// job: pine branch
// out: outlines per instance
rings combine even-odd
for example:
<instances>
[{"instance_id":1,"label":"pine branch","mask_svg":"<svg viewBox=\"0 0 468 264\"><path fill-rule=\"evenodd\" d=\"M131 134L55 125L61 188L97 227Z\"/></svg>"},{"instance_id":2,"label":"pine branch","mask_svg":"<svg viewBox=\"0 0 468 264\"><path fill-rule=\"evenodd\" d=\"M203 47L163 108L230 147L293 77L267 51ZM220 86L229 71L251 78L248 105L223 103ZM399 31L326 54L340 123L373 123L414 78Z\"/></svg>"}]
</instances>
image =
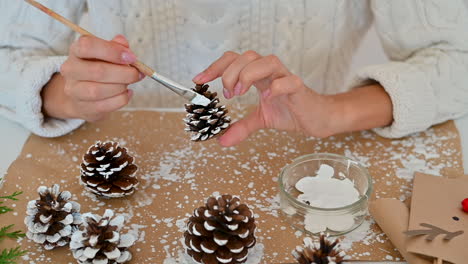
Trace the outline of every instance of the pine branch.
<instances>
[{"instance_id":1,"label":"pine branch","mask_svg":"<svg viewBox=\"0 0 468 264\"><path fill-rule=\"evenodd\" d=\"M15 239L20 238L25 236L25 234L21 231L19 230L11 232L7 232L15 225L13 224L11 224L11 225L0 228L0 241L1 241L5 238L10 238Z\"/></svg>"},{"instance_id":2,"label":"pine branch","mask_svg":"<svg viewBox=\"0 0 468 264\"><path fill-rule=\"evenodd\" d=\"M15 247L17 248L5 249L0 253L0 264L15 264L15 260L21 256L23 256L28 251L24 251L20 250L20 247Z\"/></svg>"},{"instance_id":3,"label":"pine branch","mask_svg":"<svg viewBox=\"0 0 468 264\"><path fill-rule=\"evenodd\" d=\"M0 196L0 198L7 199L15 201L19 200L15 197L20 195L24 192L21 191L17 192L19 191L15 191L14 193L8 196Z\"/></svg>"},{"instance_id":4,"label":"pine branch","mask_svg":"<svg viewBox=\"0 0 468 264\"><path fill-rule=\"evenodd\" d=\"M0 206L0 214L3 214L9 212L14 210L6 206ZM4 203L2 202L0 202L0 205Z\"/></svg>"}]
</instances>

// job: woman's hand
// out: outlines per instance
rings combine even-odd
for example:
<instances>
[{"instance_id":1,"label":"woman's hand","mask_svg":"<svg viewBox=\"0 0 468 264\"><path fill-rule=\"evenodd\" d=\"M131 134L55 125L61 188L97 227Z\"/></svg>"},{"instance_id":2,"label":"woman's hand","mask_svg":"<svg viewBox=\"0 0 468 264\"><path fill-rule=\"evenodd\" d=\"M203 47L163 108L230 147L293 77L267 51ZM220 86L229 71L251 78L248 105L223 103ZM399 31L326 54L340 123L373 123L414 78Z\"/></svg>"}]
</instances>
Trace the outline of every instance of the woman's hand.
<instances>
[{"instance_id":1,"label":"woman's hand","mask_svg":"<svg viewBox=\"0 0 468 264\"><path fill-rule=\"evenodd\" d=\"M91 36L82 36L70 46L69 57L61 67L60 74L55 74L42 91L43 111L47 116L64 119L69 118L76 118L88 121L96 121L102 119L109 113L119 109L128 103L132 95L132 91L127 88L128 85L140 81L144 76L139 71L128 65L136 61L136 56L130 51L128 42L123 35L117 35L111 42Z\"/></svg>"},{"instance_id":2,"label":"woman's hand","mask_svg":"<svg viewBox=\"0 0 468 264\"><path fill-rule=\"evenodd\" d=\"M317 137L326 137L338 132L340 115L339 110L332 97L321 95L306 87L300 77L292 74L275 55L261 56L253 51L248 51L240 55L233 52L227 52L204 71L195 77L193 81L197 83L205 83L221 77L224 88L223 92L226 98L230 99L234 96L240 96L245 94L253 84L259 90L259 103L255 110L245 118L233 124L219 140L222 146L231 146L239 143L248 137L251 133L263 128L270 128L300 132Z\"/></svg>"}]
</instances>

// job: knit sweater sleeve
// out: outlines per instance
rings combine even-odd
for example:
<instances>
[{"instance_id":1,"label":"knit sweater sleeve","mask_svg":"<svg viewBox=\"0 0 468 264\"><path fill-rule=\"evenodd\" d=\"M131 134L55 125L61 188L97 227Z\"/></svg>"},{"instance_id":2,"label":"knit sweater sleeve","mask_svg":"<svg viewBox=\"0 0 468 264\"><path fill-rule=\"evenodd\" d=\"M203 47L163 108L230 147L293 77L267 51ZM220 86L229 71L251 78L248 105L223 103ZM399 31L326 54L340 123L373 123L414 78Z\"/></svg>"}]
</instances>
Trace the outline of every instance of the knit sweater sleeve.
<instances>
[{"instance_id":1,"label":"knit sweater sleeve","mask_svg":"<svg viewBox=\"0 0 468 264\"><path fill-rule=\"evenodd\" d=\"M427 129L432 125L460 117L468 112L468 6L463 0L445 1L407 1L403 0L385 1L377 1L371 3L377 31L385 51L391 62L379 65L372 65L359 70L355 78L354 87L361 86L370 82L377 82L381 84L389 95L393 105L393 121L390 126L376 129L377 133L385 137L396 138Z\"/></svg>"},{"instance_id":2,"label":"knit sweater sleeve","mask_svg":"<svg viewBox=\"0 0 468 264\"><path fill-rule=\"evenodd\" d=\"M80 126L84 122L81 120L65 120L45 117L42 112L41 89L50 79L53 74L59 71L60 67L65 60L69 45L73 41L74 35L72 31L23 1L0 1L0 9L3 14L0 18L0 31L3 35L0 39L0 80L1 84L0 89L0 114L23 125L33 133L46 137L53 137L65 134ZM56 11L77 23L83 12L85 0L56 1L52 0L41 1L41 2Z\"/></svg>"}]
</instances>

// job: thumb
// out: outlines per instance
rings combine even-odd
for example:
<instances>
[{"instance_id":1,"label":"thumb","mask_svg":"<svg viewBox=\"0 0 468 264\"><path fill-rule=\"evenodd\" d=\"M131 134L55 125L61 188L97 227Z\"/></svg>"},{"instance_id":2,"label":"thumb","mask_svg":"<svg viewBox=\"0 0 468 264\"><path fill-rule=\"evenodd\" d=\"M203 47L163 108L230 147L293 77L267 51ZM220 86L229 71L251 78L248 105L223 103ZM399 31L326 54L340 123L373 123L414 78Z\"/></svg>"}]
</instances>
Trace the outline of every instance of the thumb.
<instances>
[{"instance_id":1,"label":"thumb","mask_svg":"<svg viewBox=\"0 0 468 264\"><path fill-rule=\"evenodd\" d=\"M111 41L118 43L128 48L129 48L129 44L128 41L125 36L124 36L120 34L119 34L115 36Z\"/></svg>"},{"instance_id":2,"label":"thumb","mask_svg":"<svg viewBox=\"0 0 468 264\"><path fill-rule=\"evenodd\" d=\"M247 117L238 121L231 125L229 129L219 138L219 142L221 146L228 147L233 146L238 144L244 140L249 137L249 135L256 131L265 127L265 123L261 114L258 107L254 112L250 113Z\"/></svg>"}]
</instances>

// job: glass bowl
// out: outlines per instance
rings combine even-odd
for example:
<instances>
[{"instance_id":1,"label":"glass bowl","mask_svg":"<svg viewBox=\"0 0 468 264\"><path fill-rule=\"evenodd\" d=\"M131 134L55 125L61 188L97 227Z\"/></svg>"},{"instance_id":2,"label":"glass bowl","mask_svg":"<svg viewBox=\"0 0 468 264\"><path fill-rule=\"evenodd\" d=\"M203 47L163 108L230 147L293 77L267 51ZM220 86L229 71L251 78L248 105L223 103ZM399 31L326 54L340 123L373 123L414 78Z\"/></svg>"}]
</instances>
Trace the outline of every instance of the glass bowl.
<instances>
[{"instance_id":1,"label":"glass bowl","mask_svg":"<svg viewBox=\"0 0 468 264\"><path fill-rule=\"evenodd\" d=\"M311 235L317 235L323 232L332 236L336 236L344 234L358 227L363 221L368 214L368 201L372 192L372 179L367 170L363 165L344 156L334 154L322 153L303 155L297 158L290 164L283 168L279 176L280 198L280 212L293 227ZM334 174L332 178L336 178L340 180L347 178L352 181L359 194L359 199L353 203L342 207L330 208L323 208L311 206L297 199L302 192L296 189L295 185L301 179L308 176L314 176L322 164L326 164L334 168Z\"/></svg>"}]
</instances>

